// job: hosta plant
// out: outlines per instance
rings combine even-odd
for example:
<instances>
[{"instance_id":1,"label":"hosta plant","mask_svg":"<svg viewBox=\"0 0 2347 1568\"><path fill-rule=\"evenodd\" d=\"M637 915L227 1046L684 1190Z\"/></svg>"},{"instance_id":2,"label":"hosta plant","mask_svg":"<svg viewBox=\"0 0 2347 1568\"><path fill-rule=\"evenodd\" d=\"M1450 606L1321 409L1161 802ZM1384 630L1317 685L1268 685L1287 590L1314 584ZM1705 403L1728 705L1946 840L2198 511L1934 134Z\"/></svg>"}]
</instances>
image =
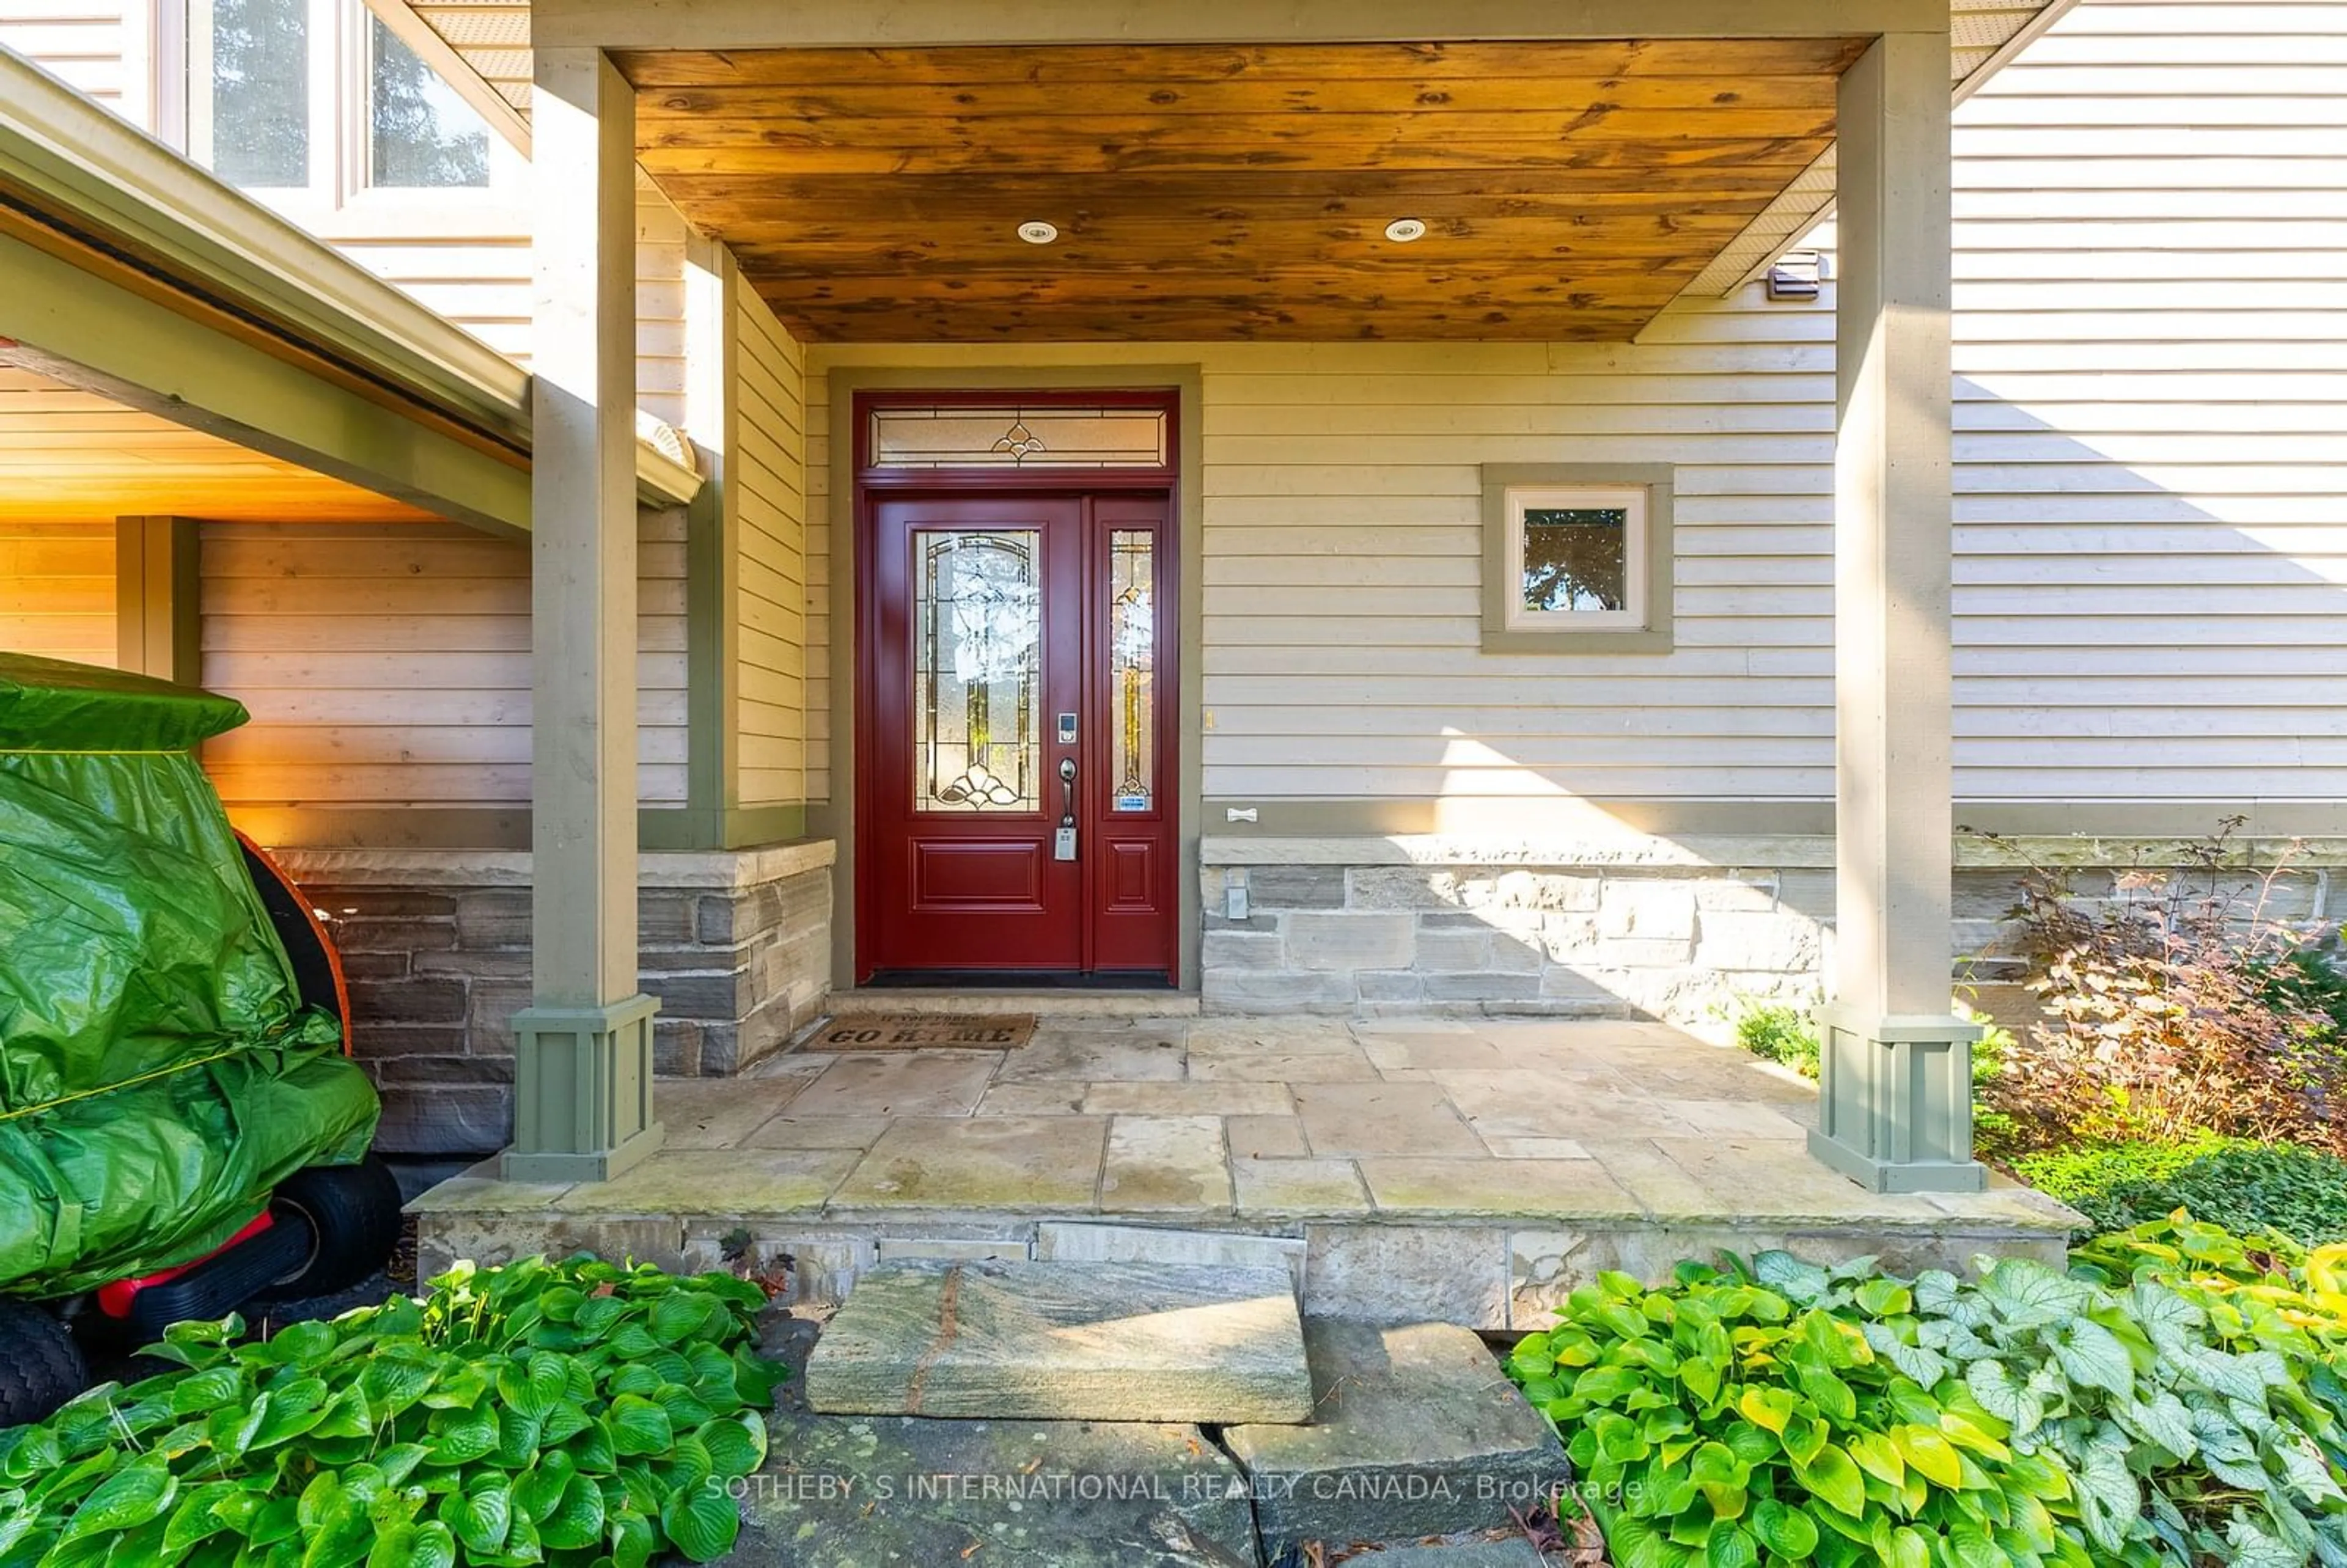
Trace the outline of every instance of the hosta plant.
<instances>
[{"instance_id":1,"label":"hosta plant","mask_svg":"<svg viewBox=\"0 0 2347 1568\"><path fill-rule=\"evenodd\" d=\"M2347 1400L2332 1369L2347 1366L2347 1244L2335 1244L2307 1251L2285 1237L2266 1234L2246 1238L2182 1213L2096 1239L2073 1253L2074 1270L2102 1284L2157 1282L2189 1296L2209 1315L2212 1331L2229 1342L2248 1343L2308 1367L2307 1384L2347 1421Z\"/></svg>"},{"instance_id":2,"label":"hosta plant","mask_svg":"<svg viewBox=\"0 0 2347 1568\"><path fill-rule=\"evenodd\" d=\"M2227 1337L2195 1296L2148 1279L2109 1287L2019 1259L1987 1265L1976 1284L1930 1272L1911 1283L1881 1275L1865 1260L1828 1272L1778 1252L1744 1263L1682 1266L1672 1286L1654 1291L1616 1274L1573 1293L1556 1328L1521 1342L1510 1364L1530 1398L1559 1426L1621 1568L1711 1568L1815 1561L1827 1568L2185 1563L2212 1559L2272 1568L2314 1561L2347 1564L2347 1495L2339 1488L2334 1411L2299 1386L2309 1368L2260 1345Z\"/></svg>"},{"instance_id":3,"label":"hosta plant","mask_svg":"<svg viewBox=\"0 0 2347 1568\"><path fill-rule=\"evenodd\" d=\"M239 1321L177 1325L154 1352L180 1367L129 1386L101 1385L41 1424L0 1431L0 1568L190 1563L215 1568L453 1568L456 1565L604 1564L637 1568L667 1550L706 1562L732 1546L740 1522L728 1484L760 1464L766 1446L763 1416L783 1371L753 1353L762 1291L728 1275L686 1278L584 1258L450 1272L420 1301L402 1296L326 1323L295 1323L265 1340L243 1340Z\"/></svg>"},{"instance_id":4,"label":"hosta plant","mask_svg":"<svg viewBox=\"0 0 2347 1568\"><path fill-rule=\"evenodd\" d=\"M1977 1565L2085 1560L2046 1505L2068 1498L2066 1480L2051 1465L2015 1460L1996 1420L1932 1351L1916 1352L1889 1331L1869 1337L1869 1323L1898 1323L1912 1310L1911 1289L1860 1265L1829 1276L1773 1252L1759 1255L1752 1269L1682 1265L1673 1286L1651 1291L1615 1273L1573 1293L1556 1328L1519 1342L1510 1363L1530 1399L1557 1424L1619 1568L1746 1567L1765 1561L1926 1568L1935 1561ZM1983 1468L1993 1461L2012 1473L2009 1489Z\"/></svg>"}]
</instances>

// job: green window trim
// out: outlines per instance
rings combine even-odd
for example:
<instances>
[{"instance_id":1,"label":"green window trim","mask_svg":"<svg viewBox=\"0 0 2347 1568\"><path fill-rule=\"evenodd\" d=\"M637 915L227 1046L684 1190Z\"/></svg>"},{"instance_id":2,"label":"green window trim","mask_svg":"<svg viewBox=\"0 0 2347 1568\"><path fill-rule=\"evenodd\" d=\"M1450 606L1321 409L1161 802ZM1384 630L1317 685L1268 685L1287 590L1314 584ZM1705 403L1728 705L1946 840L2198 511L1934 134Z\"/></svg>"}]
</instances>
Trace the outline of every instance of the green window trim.
<instances>
[{"instance_id":1,"label":"green window trim","mask_svg":"<svg viewBox=\"0 0 2347 1568\"><path fill-rule=\"evenodd\" d=\"M1488 653L1594 654L1669 651L1672 648L1675 469L1667 464L1489 464L1482 466L1482 584L1481 649ZM1621 610L1591 614L1588 623L1574 626L1571 611L1529 626L1516 610L1525 567L1516 521L1526 496L1542 491L1576 493L1573 500L1586 507L1594 493L1614 493L1634 503L1626 507L1627 584L1633 602Z\"/></svg>"}]
</instances>

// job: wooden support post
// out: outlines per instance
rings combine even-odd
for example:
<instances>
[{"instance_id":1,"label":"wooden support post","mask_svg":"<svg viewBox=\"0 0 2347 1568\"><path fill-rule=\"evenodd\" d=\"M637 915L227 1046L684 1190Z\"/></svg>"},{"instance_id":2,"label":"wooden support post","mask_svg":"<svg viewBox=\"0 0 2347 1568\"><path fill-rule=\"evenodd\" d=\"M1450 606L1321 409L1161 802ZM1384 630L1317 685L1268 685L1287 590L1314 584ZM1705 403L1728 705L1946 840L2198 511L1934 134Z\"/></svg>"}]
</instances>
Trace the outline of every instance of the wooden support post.
<instances>
[{"instance_id":1,"label":"wooden support post","mask_svg":"<svg viewBox=\"0 0 2347 1568\"><path fill-rule=\"evenodd\" d=\"M637 584L635 450L633 91L598 49L548 48L535 52L532 564L533 666L533 1005L516 1017L517 1127L503 1169L512 1180L600 1181L618 1175L658 1149L662 1133L651 1108L652 999L640 994L636 908Z\"/></svg>"},{"instance_id":2,"label":"wooden support post","mask_svg":"<svg viewBox=\"0 0 2347 1568\"><path fill-rule=\"evenodd\" d=\"M1977 1191L1985 1177L1971 1154L1970 1047L1979 1031L1950 1012L1952 813L1951 746L1950 113L1944 33L1891 33L1880 37L1841 79L1839 110L1838 422L1836 456L1837 934L1834 996L1819 1020L1824 1047L1820 1127L1809 1143L1818 1158L1879 1191Z\"/></svg>"},{"instance_id":3,"label":"wooden support post","mask_svg":"<svg viewBox=\"0 0 2347 1568\"><path fill-rule=\"evenodd\" d=\"M116 596L117 667L189 686L201 683L198 522L193 518L164 516L117 518Z\"/></svg>"}]
</instances>

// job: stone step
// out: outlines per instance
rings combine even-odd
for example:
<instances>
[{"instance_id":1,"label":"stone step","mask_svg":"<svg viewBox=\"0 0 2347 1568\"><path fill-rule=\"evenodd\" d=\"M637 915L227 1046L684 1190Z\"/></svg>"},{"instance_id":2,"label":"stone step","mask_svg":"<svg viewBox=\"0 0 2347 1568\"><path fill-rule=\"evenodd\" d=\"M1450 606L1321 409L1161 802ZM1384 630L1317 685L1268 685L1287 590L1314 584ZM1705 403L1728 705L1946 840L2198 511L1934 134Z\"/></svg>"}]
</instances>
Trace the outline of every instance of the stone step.
<instances>
[{"instance_id":1,"label":"stone step","mask_svg":"<svg viewBox=\"0 0 2347 1568\"><path fill-rule=\"evenodd\" d=\"M882 988L835 990L825 999L825 1009L835 1019L874 1014L967 1015L1034 1014L1041 1019L1108 1019L1196 1017L1201 1010L1198 996L1156 989L975 989L943 988Z\"/></svg>"},{"instance_id":2,"label":"stone step","mask_svg":"<svg viewBox=\"0 0 2347 1568\"><path fill-rule=\"evenodd\" d=\"M768 1460L743 1487L747 1526L726 1563L735 1568L1255 1568L1259 1563L1245 1483L1229 1459L1193 1425L958 1419L776 1416Z\"/></svg>"},{"instance_id":3,"label":"stone step","mask_svg":"<svg viewBox=\"0 0 2347 1568\"><path fill-rule=\"evenodd\" d=\"M825 1413L1224 1425L1300 1423L1312 1417L1313 1385L1290 1275L1285 1270L1136 1262L902 1261L866 1269L815 1346L805 1370L809 1408Z\"/></svg>"},{"instance_id":4,"label":"stone step","mask_svg":"<svg viewBox=\"0 0 2347 1568\"><path fill-rule=\"evenodd\" d=\"M1456 1325L1431 1323L1388 1326L1317 1317L1307 1321L1306 1336L1317 1402L1310 1425L1235 1426L1222 1433L1225 1445L1246 1472L1267 1557L1315 1542L1334 1548L1356 1542L1410 1542L1423 1537L1504 1529L1551 1500L1570 1477L1567 1460L1553 1430L1526 1401L1478 1336Z\"/></svg>"}]
</instances>

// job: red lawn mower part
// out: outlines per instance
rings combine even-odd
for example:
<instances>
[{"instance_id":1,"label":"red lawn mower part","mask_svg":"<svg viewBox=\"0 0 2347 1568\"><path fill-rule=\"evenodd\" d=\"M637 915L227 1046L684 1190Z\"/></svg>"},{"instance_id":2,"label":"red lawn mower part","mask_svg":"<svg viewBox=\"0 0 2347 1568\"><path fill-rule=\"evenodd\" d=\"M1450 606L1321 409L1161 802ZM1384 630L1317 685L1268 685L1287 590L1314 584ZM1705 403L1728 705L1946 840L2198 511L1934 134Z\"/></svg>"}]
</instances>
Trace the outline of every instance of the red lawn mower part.
<instances>
[{"instance_id":1,"label":"red lawn mower part","mask_svg":"<svg viewBox=\"0 0 2347 1568\"><path fill-rule=\"evenodd\" d=\"M169 1281L150 1283L132 1295L126 1321L138 1339L157 1339L175 1321L222 1318L278 1282L300 1271L316 1249L308 1222L298 1214L265 1214L240 1235L244 1237L176 1272Z\"/></svg>"},{"instance_id":2,"label":"red lawn mower part","mask_svg":"<svg viewBox=\"0 0 2347 1568\"><path fill-rule=\"evenodd\" d=\"M256 889L292 965L302 1001L329 1010L342 1026L343 1055L354 1055L348 989L339 951L319 914L292 877L270 854L240 831L235 835Z\"/></svg>"},{"instance_id":3,"label":"red lawn mower part","mask_svg":"<svg viewBox=\"0 0 2347 1568\"><path fill-rule=\"evenodd\" d=\"M100 1310L110 1318L125 1321L132 1317L134 1305L142 1293L190 1275L219 1256L273 1227L273 1218L265 1209L213 1253L186 1264L138 1276L115 1281L100 1286L95 1295Z\"/></svg>"}]
</instances>

